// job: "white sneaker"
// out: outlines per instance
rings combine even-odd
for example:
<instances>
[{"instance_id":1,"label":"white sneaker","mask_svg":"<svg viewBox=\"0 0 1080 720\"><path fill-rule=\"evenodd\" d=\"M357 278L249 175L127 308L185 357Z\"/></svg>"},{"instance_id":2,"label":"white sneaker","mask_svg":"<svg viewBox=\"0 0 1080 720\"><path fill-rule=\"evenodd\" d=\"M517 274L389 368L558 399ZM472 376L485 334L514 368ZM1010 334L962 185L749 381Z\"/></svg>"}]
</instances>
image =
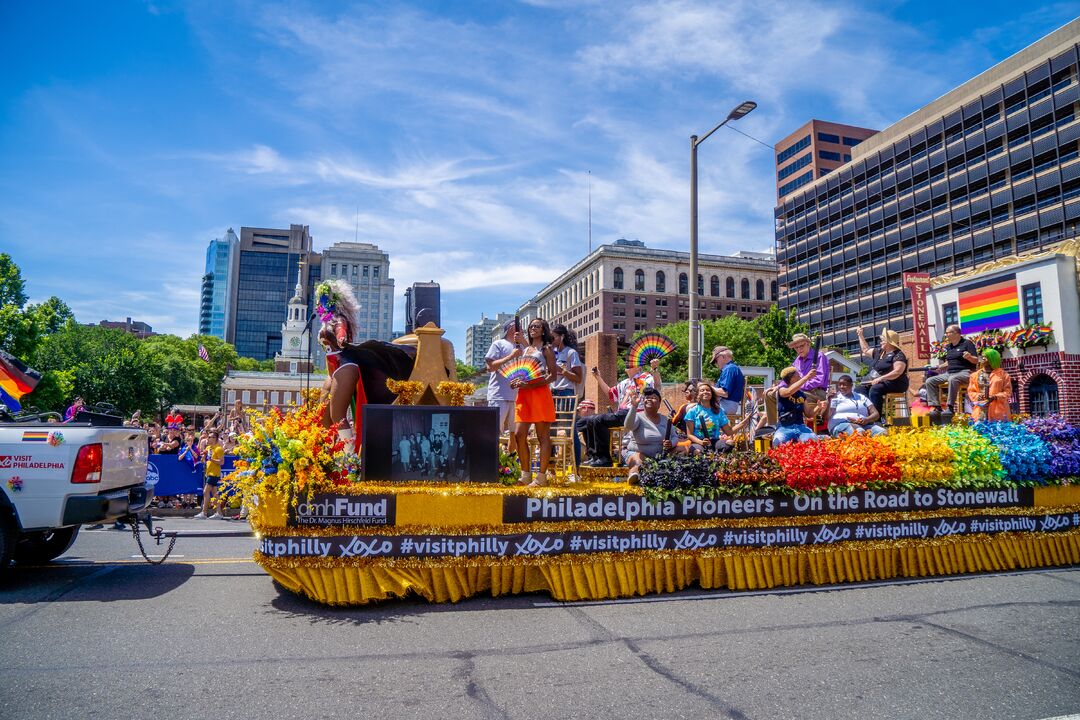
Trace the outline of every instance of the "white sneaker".
<instances>
[{"instance_id":1,"label":"white sneaker","mask_svg":"<svg viewBox=\"0 0 1080 720\"><path fill-rule=\"evenodd\" d=\"M207 519L207 516L202 512L199 513L193 516L193 519Z\"/></svg>"},{"instance_id":2,"label":"white sneaker","mask_svg":"<svg viewBox=\"0 0 1080 720\"><path fill-rule=\"evenodd\" d=\"M244 506L241 510L239 517L242 520L247 519L248 515L248 510L246 506Z\"/></svg>"},{"instance_id":3,"label":"white sneaker","mask_svg":"<svg viewBox=\"0 0 1080 720\"><path fill-rule=\"evenodd\" d=\"M215 513L208 518L210 519L225 519L225 518L222 514L218 513Z\"/></svg>"}]
</instances>

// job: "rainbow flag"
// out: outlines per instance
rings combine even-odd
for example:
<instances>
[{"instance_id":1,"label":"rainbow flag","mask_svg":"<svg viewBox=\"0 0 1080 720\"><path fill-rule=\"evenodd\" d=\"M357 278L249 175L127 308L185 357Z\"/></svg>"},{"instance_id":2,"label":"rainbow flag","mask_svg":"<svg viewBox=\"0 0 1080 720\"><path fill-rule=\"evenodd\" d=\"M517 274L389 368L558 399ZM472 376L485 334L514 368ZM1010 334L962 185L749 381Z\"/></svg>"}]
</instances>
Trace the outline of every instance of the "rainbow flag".
<instances>
[{"instance_id":1,"label":"rainbow flag","mask_svg":"<svg viewBox=\"0 0 1080 720\"><path fill-rule=\"evenodd\" d=\"M29 368L15 357L0 349L0 403L12 411L17 411L21 409L20 398L33 390L41 379L40 373Z\"/></svg>"},{"instance_id":2,"label":"rainbow flag","mask_svg":"<svg viewBox=\"0 0 1080 720\"><path fill-rule=\"evenodd\" d=\"M961 331L965 334L982 332L986 330L1010 327L1020 325L1020 309L1015 273L975 282L959 289L959 312Z\"/></svg>"}]
</instances>

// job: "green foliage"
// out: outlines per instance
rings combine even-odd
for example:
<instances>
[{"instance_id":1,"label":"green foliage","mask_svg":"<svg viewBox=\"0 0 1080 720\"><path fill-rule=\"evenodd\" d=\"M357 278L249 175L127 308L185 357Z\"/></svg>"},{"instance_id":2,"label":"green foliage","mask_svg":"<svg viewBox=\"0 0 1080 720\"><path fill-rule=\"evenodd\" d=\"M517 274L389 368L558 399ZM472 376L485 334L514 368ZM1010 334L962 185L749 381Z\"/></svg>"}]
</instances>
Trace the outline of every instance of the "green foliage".
<instances>
[{"instance_id":1,"label":"green foliage","mask_svg":"<svg viewBox=\"0 0 1080 720\"><path fill-rule=\"evenodd\" d=\"M72 315L70 308L55 296L40 304L27 305L27 298L20 270L9 255L0 253L0 347L25 362L29 358L42 337L59 329Z\"/></svg>"},{"instance_id":2,"label":"green foliage","mask_svg":"<svg viewBox=\"0 0 1080 720\"><path fill-rule=\"evenodd\" d=\"M460 359L455 359L457 376L460 381L468 380L484 372L482 369L478 369L461 361Z\"/></svg>"},{"instance_id":3,"label":"green foliage","mask_svg":"<svg viewBox=\"0 0 1080 720\"><path fill-rule=\"evenodd\" d=\"M764 353L763 361L758 364L765 366L772 367L778 372L793 361L794 352L785 346L794 334L801 333L808 333L809 327L805 324L797 321L794 309L784 314L775 304L770 307L768 312L756 318L754 322L762 337L764 345L768 348Z\"/></svg>"}]
</instances>

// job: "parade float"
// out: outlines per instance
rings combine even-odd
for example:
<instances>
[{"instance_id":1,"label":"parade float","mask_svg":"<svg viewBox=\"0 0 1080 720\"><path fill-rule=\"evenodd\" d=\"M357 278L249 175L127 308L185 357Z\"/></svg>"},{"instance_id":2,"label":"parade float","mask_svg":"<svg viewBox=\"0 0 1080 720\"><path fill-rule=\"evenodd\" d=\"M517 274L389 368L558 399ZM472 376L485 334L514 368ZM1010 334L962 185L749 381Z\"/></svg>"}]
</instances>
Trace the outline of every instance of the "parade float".
<instances>
[{"instance_id":1,"label":"parade float","mask_svg":"<svg viewBox=\"0 0 1080 720\"><path fill-rule=\"evenodd\" d=\"M544 592L561 601L591 600L676 591L687 587L745 589L949 575L1080 563L1080 456L1080 430L1057 418L893 429L884 437L855 436L773 448L765 454L744 450L717 457L669 457L648 464L639 487L604 479L534 488L507 484L517 477L499 451L495 409L462 406L469 385L447 380L438 358L439 328L420 328L415 367L409 379L386 381L397 396L396 402L362 407L364 438L359 458L336 426L324 427L321 405L316 400L289 412L254 417L252 436L244 441L231 483L244 495L259 543L254 560L283 587L325 604L354 605L414 594L436 603L476 596ZM422 437L445 438L445 448L417 467L408 449Z\"/></svg>"}]
</instances>

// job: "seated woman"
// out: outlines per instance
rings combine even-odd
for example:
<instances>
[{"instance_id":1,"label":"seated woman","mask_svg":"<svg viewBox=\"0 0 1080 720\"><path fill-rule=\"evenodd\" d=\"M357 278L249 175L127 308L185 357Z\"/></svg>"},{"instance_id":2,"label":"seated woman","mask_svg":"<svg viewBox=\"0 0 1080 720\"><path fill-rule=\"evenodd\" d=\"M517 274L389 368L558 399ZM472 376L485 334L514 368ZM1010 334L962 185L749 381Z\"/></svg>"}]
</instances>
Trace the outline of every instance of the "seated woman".
<instances>
[{"instance_id":1,"label":"seated woman","mask_svg":"<svg viewBox=\"0 0 1080 720\"><path fill-rule=\"evenodd\" d=\"M774 434L772 443L774 446L794 441L805 442L816 439L818 437L804 422L804 406L806 402L806 395L801 391L801 387L816 375L816 368L811 368L805 376L801 376L796 368L790 366L783 369L780 374L780 385L767 391L776 395L778 416L778 426Z\"/></svg>"},{"instance_id":2,"label":"seated woman","mask_svg":"<svg viewBox=\"0 0 1080 720\"><path fill-rule=\"evenodd\" d=\"M853 378L848 375L842 375L837 381L837 393L830 399L827 420L829 432L833 437L855 433L868 433L872 435L885 435L885 429L876 423L880 418L879 412L866 396L853 390Z\"/></svg>"},{"instance_id":3,"label":"seated woman","mask_svg":"<svg viewBox=\"0 0 1080 720\"><path fill-rule=\"evenodd\" d=\"M644 458L653 458L675 449L675 438L674 427L669 419L659 414L661 399L659 391L652 387L646 387L641 393L643 411L639 414L637 410L639 391L635 388L631 390L629 407L623 426L628 436L622 459L629 470L628 482L635 485L640 479L640 468Z\"/></svg>"},{"instance_id":4,"label":"seated woman","mask_svg":"<svg viewBox=\"0 0 1080 720\"><path fill-rule=\"evenodd\" d=\"M972 413L973 420L1007 421L1010 417L1010 402L1012 395L1012 379L1001 366L1000 352L988 347L981 352L977 370L970 375L968 389L968 397L973 406Z\"/></svg>"},{"instance_id":5,"label":"seated woman","mask_svg":"<svg viewBox=\"0 0 1080 720\"><path fill-rule=\"evenodd\" d=\"M691 444L689 449L691 453L695 454L710 450L726 453L733 446L722 438L721 433L733 435L734 431L724 411L720 409L719 398L713 386L706 382L700 382L697 389L697 404L689 408L685 415L686 432Z\"/></svg>"},{"instance_id":6,"label":"seated woman","mask_svg":"<svg viewBox=\"0 0 1080 720\"><path fill-rule=\"evenodd\" d=\"M871 379L862 385L862 391L869 396L869 400L877 410L879 416L884 414L884 395L891 393L906 393L909 388L908 367L908 359L899 346L899 333L887 328L882 331L879 349L872 350L863 335L862 328L858 327L857 334L862 354L871 356Z\"/></svg>"},{"instance_id":7,"label":"seated woman","mask_svg":"<svg viewBox=\"0 0 1080 720\"><path fill-rule=\"evenodd\" d=\"M669 415L671 422L674 427L678 437L676 445L684 449L688 449L691 444L684 431L686 413L692 407L696 405L697 399L697 391L698 381L694 379L690 379L684 385L684 402L677 411Z\"/></svg>"}]
</instances>

